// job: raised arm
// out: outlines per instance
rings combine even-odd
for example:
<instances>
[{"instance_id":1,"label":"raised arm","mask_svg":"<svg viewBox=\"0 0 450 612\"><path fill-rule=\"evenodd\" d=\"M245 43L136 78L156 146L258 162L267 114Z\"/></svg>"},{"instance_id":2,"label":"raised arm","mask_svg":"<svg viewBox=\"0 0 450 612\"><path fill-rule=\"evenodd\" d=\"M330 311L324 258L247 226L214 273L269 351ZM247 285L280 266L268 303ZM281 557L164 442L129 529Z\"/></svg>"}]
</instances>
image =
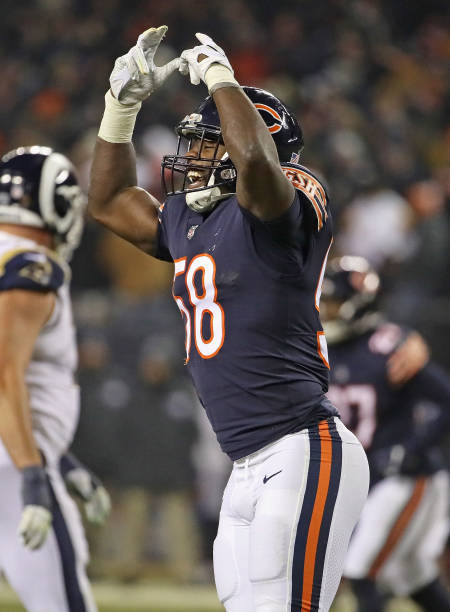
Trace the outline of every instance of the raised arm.
<instances>
[{"instance_id":1,"label":"raised arm","mask_svg":"<svg viewBox=\"0 0 450 612\"><path fill-rule=\"evenodd\" d=\"M158 223L157 218L157 208L160 204L157 199L143 189L137 187L135 153L131 142L135 121L143 100L152 94L179 65L180 61L176 59L161 67L156 67L153 59L159 45L167 30L166 25L158 28L151 28L139 36L137 43L126 55L117 59L110 79L111 89L105 96L105 110L94 153L89 194L88 210L94 218L117 234L150 254L154 253Z\"/></svg>"},{"instance_id":2,"label":"raised arm","mask_svg":"<svg viewBox=\"0 0 450 612\"><path fill-rule=\"evenodd\" d=\"M157 215L158 200L146 191L136 186L136 169L134 149L132 143L114 143L108 142L99 137L96 143L91 173L88 206L89 213L99 222L115 233L149 254L153 254L155 245L158 220Z\"/></svg>"},{"instance_id":3,"label":"raised arm","mask_svg":"<svg viewBox=\"0 0 450 612\"><path fill-rule=\"evenodd\" d=\"M280 216L292 203L294 196L294 189L281 170L275 143L266 125L254 106L234 78L232 68L222 49L216 45L210 37L204 34L196 34L197 38L203 44L182 53L182 59L188 63L192 82L196 84L203 80L214 99L219 115L225 147L237 171L237 196L240 204L262 220L269 220Z\"/></svg>"}]
</instances>

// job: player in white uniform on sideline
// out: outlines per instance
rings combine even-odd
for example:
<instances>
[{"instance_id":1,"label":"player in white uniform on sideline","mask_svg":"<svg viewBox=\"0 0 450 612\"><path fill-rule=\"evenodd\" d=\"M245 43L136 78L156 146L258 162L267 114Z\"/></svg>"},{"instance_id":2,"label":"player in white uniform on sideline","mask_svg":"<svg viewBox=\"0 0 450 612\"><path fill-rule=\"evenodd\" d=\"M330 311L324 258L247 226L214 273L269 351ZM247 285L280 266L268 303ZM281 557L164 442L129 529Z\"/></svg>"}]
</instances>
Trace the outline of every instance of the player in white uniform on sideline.
<instances>
[{"instance_id":1,"label":"player in white uniform on sideline","mask_svg":"<svg viewBox=\"0 0 450 612\"><path fill-rule=\"evenodd\" d=\"M69 290L70 270L66 262L81 237L85 199L78 185L73 166L67 158L46 147L20 147L2 157L0 164L0 494L0 569L29 612L94 612L96 608L85 572L88 555L80 514L66 487L66 483L83 499L89 520L101 522L109 511L109 498L100 483L68 452L77 425L79 410L79 391L74 379L77 355Z\"/></svg>"}]
</instances>

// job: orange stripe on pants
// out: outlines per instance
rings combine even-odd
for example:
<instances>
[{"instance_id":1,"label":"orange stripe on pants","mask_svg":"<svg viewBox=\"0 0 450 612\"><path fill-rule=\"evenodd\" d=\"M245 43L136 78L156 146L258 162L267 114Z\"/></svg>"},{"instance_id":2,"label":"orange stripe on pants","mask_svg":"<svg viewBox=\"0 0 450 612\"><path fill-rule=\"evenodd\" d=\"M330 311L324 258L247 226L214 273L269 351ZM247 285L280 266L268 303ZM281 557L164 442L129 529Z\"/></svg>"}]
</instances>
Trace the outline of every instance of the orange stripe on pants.
<instances>
[{"instance_id":1,"label":"orange stripe on pants","mask_svg":"<svg viewBox=\"0 0 450 612\"><path fill-rule=\"evenodd\" d=\"M327 421L322 421L319 425L319 434L321 442L321 458L319 476L316 496L308 532L305 553L302 594L302 612L309 612L311 609L311 601L317 548L321 524L329 487L330 481L332 454L332 443Z\"/></svg>"},{"instance_id":2,"label":"orange stripe on pants","mask_svg":"<svg viewBox=\"0 0 450 612\"><path fill-rule=\"evenodd\" d=\"M422 477L417 480L412 494L410 499L394 524L389 534L383 547L378 554L369 571L368 578L375 579L382 566L392 552L406 529L420 502L423 496L426 484L426 478Z\"/></svg>"}]
</instances>

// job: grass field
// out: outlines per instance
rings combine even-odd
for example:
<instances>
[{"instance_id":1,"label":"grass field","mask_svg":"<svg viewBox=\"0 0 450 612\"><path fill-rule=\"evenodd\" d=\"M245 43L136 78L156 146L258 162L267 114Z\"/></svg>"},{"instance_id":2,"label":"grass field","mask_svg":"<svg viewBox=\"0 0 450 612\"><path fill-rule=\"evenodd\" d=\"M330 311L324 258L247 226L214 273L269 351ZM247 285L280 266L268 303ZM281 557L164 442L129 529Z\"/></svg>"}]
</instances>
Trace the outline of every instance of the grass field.
<instances>
[{"instance_id":1,"label":"grass field","mask_svg":"<svg viewBox=\"0 0 450 612\"><path fill-rule=\"evenodd\" d=\"M211 587L201 587L191 586L181 587L159 582L148 584L125 585L104 582L104 583L94 585L94 595L99 607L99 612L178 612L182 611L191 612L219 612L223 609L217 600L215 590ZM0 583L0 612L24 612L12 590L6 584Z\"/></svg>"},{"instance_id":2,"label":"grass field","mask_svg":"<svg viewBox=\"0 0 450 612\"><path fill-rule=\"evenodd\" d=\"M125 585L104 582L94 586L95 597L99 607L99 612L223 612L223 608L217 601L215 590L211 587L187 586L183 587L157 582L135 585ZM0 582L0 612L24 612L24 608L19 604L14 594L6 584ZM344 591L338 598L333 608L333 612L354 612L354 603L351 595ZM396 600L391 602L387 612L418 612L418 608L404 600Z\"/></svg>"}]
</instances>

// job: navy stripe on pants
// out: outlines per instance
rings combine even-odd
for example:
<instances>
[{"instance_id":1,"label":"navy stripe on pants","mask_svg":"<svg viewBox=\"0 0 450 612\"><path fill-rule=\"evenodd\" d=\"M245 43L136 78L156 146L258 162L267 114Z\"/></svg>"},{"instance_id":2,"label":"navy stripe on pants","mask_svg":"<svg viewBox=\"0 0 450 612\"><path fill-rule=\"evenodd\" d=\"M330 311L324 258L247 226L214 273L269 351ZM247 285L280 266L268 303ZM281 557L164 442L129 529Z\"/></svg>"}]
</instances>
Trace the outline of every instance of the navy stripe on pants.
<instances>
[{"instance_id":1,"label":"navy stripe on pants","mask_svg":"<svg viewBox=\"0 0 450 612\"><path fill-rule=\"evenodd\" d=\"M52 525L56 538L60 555L63 572L66 593L69 610L71 612L87 612L85 601L79 583L76 568L76 557L70 534L56 496L49 479L49 484L52 503L52 512L53 518Z\"/></svg>"}]
</instances>

